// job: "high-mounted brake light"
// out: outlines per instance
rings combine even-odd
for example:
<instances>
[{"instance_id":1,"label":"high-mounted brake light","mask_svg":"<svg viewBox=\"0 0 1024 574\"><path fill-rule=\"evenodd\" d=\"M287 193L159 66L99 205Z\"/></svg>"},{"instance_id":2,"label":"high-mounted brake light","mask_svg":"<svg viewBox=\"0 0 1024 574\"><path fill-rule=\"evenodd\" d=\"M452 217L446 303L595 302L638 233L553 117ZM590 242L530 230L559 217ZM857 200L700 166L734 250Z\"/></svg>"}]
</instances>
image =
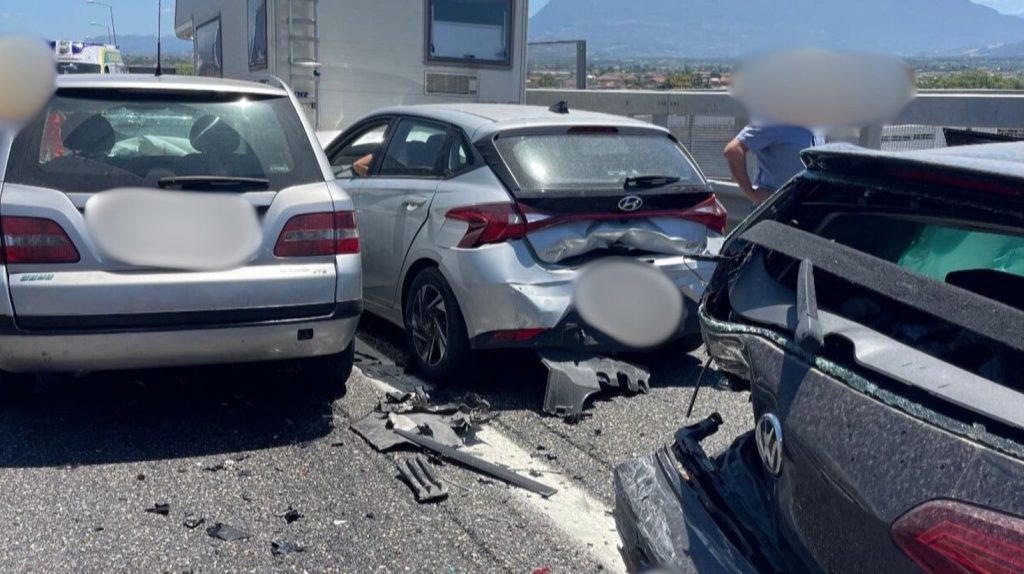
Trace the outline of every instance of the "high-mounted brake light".
<instances>
[{"instance_id":1,"label":"high-mounted brake light","mask_svg":"<svg viewBox=\"0 0 1024 574\"><path fill-rule=\"evenodd\" d=\"M360 241L354 215L350 210L333 213L318 213L295 216L288 221L281 233L275 246L274 255L282 258L353 254L360 253Z\"/></svg>"},{"instance_id":2,"label":"high-mounted brake light","mask_svg":"<svg viewBox=\"0 0 1024 574\"><path fill-rule=\"evenodd\" d=\"M516 207L511 204L487 204L453 209L446 213L447 218L468 223L468 228L465 235L458 245L461 248L473 248L489 244L499 243L524 237L527 231L526 220Z\"/></svg>"},{"instance_id":3,"label":"high-mounted brake light","mask_svg":"<svg viewBox=\"0 0 1024 574\"><path fill-rule=\"evenodd\" d=\"M896 543L926 574L1007 574L1024 572L1024 519L954 501L939 500L926 503L903 516L892 525L891 533Z\"/></svg>"},{"instance_id":4,"label":"high-mounted brake light","mask_svg":"<svg viewBox=\"0 0 1024 574\"><path fill-rule=\"evenodd\" d=\"M7 263L14 264L77 263L80 259L80 254L62 227L52 220L41 218L8 216L2 218L4 257Z\"/></svg>"}]
</instances>

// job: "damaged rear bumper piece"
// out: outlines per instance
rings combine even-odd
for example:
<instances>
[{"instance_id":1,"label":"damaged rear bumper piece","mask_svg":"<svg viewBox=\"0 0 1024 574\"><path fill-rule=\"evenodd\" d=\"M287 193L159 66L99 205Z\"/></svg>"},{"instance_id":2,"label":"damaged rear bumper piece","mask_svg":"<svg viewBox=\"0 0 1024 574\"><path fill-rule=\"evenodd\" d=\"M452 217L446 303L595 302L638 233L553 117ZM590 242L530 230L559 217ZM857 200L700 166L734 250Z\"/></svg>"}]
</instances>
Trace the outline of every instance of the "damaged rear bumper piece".
<instances>
[{"instance_id":1,"label":"damaged rear bumper piece","mask_svg":"<svg viewBox=\"0 0 1024 574\"><path fill-rule=\"evenodd\" d=\"M764 492L752 432L743 436L717 461L709 458L699 442L714 434L723 422L717 413L706 421L678 430L675 443L651 455L618 466L614 472L615 503L614 518L624 544L623 553L631 572L642 572L654 567L675 574L717 572L745 574L791 572L780 550L771 541L768 514L768 494Z\"/></svg>"},{"instance_id":2,"label":"damaged rear bumper piece","mask_svg":"<svg viewBox=\"0 0 1024 574\"><path fill-rule=\"evenodd\" d=\"M539 353L543 363L549 370L547 385L543 409L545 413L573 420L577 420L583 416L585 404L588 398L602 390L602 385L623 388L633 394L650 392L649 373L638 366L608 358L584 355L571 352L545 351Z\"/></svg>"}]
</instances>

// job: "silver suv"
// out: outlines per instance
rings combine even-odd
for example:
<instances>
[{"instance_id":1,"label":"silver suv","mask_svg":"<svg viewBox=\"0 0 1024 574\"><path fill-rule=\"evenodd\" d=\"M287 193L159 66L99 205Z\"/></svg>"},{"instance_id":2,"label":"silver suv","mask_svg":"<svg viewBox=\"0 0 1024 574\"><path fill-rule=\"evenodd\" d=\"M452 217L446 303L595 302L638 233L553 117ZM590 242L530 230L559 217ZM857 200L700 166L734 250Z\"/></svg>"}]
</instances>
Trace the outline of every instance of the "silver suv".
<instances>
[{"instance_id":1,"label":"silver suv","mask_svg":"<svg viewBox=\"0 0 1024 574\"><path fill-rule=\"evenodd\" d=\"M354 334L361 311L361 272L360 245L350 198L336 185L329 164L288 89L253 83L173 77L80 76L59 78L56 95L38 118L15 134L0 135L0 204L4 272L0 274L0 370L19 372L66 372L302 359L318 376L309 382L339 390L351 370Z\"/></svg>"}]
</instances>

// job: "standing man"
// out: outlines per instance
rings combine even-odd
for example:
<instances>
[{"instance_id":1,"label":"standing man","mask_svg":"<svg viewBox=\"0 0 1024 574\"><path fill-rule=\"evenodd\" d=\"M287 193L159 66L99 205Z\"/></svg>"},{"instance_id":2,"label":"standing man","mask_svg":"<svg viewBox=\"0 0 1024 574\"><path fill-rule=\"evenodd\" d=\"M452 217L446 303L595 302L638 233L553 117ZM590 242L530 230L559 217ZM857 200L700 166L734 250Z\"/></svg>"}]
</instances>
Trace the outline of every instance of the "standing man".
<instances>
[{"instance_id":1,"label":"standing man","mask_svg":"<svg viewBox=\"0 0 1024 574\"><path fill-rule=\"evenodd\" d=\"M756 206L766 200L786 182L804 169L800 156L800 152L819 143L819 138L809 129L796 126L751 124L746 127L726 146L724 153L733 177L747 198ZM747 153L755 154L757 164L755 180L751 182L747 168Z\"/></svg>"}]
</instances>

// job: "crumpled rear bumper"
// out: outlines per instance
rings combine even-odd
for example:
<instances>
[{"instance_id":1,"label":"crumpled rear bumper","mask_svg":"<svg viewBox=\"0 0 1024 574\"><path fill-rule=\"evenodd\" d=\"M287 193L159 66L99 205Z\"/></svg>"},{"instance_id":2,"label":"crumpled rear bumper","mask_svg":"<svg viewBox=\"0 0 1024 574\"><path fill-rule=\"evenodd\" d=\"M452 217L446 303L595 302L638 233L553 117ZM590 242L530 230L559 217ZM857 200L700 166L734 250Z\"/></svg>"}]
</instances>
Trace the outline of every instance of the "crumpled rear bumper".
<instances>
[{"instance_id":1,"label":"crumpled rear bumper","mask_svg":"<svg viewBox=\"0 0 1024 574\"><path fill-rule=\"evenodd\" d=\"M699 442L715 433L723 421L717 414L702 422L680 429L674 444L653 454L618 466L613 473L616 501L614 515L624 547L624 555L632 571L642 572L655 567L669 573L750 573L799 572L805 569L787 560L785 551L777 546L763 473L758 463L752 432L742 436L716 461L708 457Z\"/></svg>"},{"instance_id":2,"label":"crumpled rear bumper","mask_svg":"<svg viewBox=\"0 0 1024 574\"><path fill-rule=\"evenodd\" d=\"M642 572L655 567L671 573L731 572L756 574L757 570L742 556L721 532L700 501L699 495L681 476L673 456L668 448L621 465L614 470L615 503L614 518L624 546L624 555L631 572Z\"/></svg>"}]
</instances>

